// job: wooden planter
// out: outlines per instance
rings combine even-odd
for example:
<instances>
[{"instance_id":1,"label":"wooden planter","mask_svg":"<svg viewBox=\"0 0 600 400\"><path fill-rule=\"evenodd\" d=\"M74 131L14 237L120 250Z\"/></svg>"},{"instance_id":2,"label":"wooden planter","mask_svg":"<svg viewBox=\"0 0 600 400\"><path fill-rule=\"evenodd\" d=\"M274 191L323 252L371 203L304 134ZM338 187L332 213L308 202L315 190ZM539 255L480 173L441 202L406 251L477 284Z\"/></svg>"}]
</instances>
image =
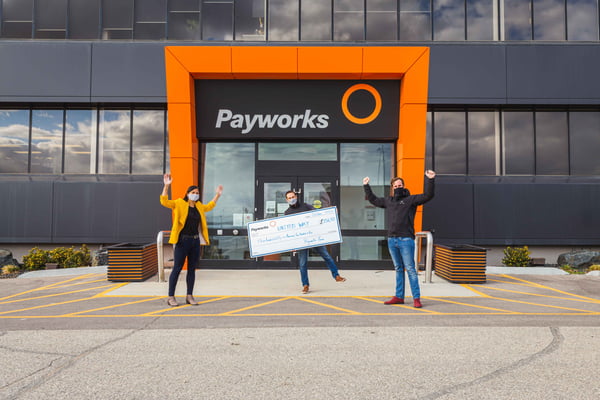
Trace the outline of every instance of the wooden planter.
<instances>
[{"instance_id":1,"label":"wooden planter","mask_svg":"<svg viewBox=\"0 0 600 400\"><path fill-rule=\"evenodd\" d=\"M136 281L142 281L156 274L158 269L158 263L156 243L145 244L123 243L107 247L108 253L108 260L107 279L110 281L125 281L129 282Z\"/></svg>"},{"instance_id":2,"label":"wooden planter","mask_svg":"<svg viewBox=\"0 0 600 400\"><path fill-rule=\"evenodd\" d=\"M452 246L446 245L434 244L435 264L435 274L454 283L482 283L486 282L486 249L469 245L456 245Z\"/></svg>"}]
</instances>

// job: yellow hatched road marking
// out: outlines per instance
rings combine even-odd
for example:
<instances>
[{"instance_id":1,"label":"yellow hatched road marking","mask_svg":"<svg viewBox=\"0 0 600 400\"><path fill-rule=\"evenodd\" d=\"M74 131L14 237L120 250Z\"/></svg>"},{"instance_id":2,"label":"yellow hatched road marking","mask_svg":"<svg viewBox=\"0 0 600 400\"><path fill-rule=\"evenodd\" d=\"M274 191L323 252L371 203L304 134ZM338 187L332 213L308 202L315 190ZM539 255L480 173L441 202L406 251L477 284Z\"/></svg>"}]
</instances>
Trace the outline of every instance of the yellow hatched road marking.
<instances>
[{"instance_id":1,"label":"yellow hatched road marking","mask_svg":"<svg viewBox=\"0 0 600 400\"><path fill-rule=\"evenodd\" d=\"M95 297L89 297L85 298L73 300L63 302L47 304L43 305L26 308L8 311L2 312L0 312L0 315L25 311L40 309L50 307L78 302L90 300L94 298ZM55 317L60 317L60 315L56 315Z\"/></svg>"},{"instance_id":2,"label":"yellow hatched road marking","mask_svg":"<svg viewBox=\"0 0 600 400\"><path fill-rule=\"evenodd\" d=\"M487 309L497 311L508 314L517 314L517 312L496 308L478 305L464 303L451 300L448 300L437 297L428 296L427 298L430 299L448 303L460 305L477 308ZM440 313L446 315L452 313Z\"/></svg>"},{"instance_id":3,"label":"yellow hatched road marking","mask_svg":"<svg viewBox=\"0 0 600 400\"><path fill-rule=\"evenodd\" d=\"M1 298L0 297L0 301L3 300L16 297L29 293L55 288L55 286L76 280L84 279L94 275L95 274L88 274L69 279L65 281L58 282L48 285L18 293Z\"/></svg>"},{"instance_id":4,"label":"yellow hatched road marking","mask_svg":"<svg viewBox=\"0 0 600 400\"><path fill-rule=\"evenodd\" d=\"M396 306L396 308L403 308L412 310L416 312L435 314L443 314L441 312L420 308L420 309L412 307L408 305L404 304L395 304L391 306ZM352 296L352 298L355 298L371 302L374 302L378 304L382 304L381 300L376 300L368 297L358 296ZM380 314L373 314L369 313L368 315L378 315ZM387 315L387 313L382 313L381 315ZM422 297L425 298L431 298L429 297ZM390 313L393 314L395 313Z\"/></svg>"},{"instance_id":5,"label":"yellow hatched road marking","mask_svg":"<svg viewBox=\"0 0 600 400\"><path fill-rule=\"evenodd\" d=\"M474 292L480 296L483 297L488 297L488 295L481 292L475 289L472 285L466 284L462 284L460 285Z\"/></svg>"},{"instance_id":6,"label":"yellow hatched road marking","mask_svg":"<svg viewBox=\"0 0 600 400\"><path fill-rule=\"evenodd\" d=\"M509 299L490 296L489 298L492 299L516 303L531 305L542 307L554 308L568 310L575 311L583 313L588 313L591 311L572 308L542 304L523 301Z\"/></svg>"},{"instance_id":7,"label":"yellow hatched road marking","mask_svg":"<svg viewBox=\"0 0 600 400\"><path fill-rule=\"evenodd\" d=\"M293 298L295 297L293 296L288 296L290 297L285 297L262 303L251 306L246 307L218 314L219 315L223 316L230 315L241 312L247 310L256 308L272 304L286 300Z\"/></svg>"},{"instance_id":8,"label":"yellow hatched road marking","mask_svg":"<svg viewBox=\"0 0 600 400\"><path fill-rule=\"evenodd\" d=\"M138 315L141 316L156 316L156 314L158 314L163 313L169 311L174 311L175 309L186 308L184 307L189 307L192 305L182 304L182 305L175 307L170 307ZM232 297L230 296L223 296L215 298L214 298L207 300L197 302L200 304L204 304L221 300ZM165 299L169 296L162 296L157 298L160 299Z\"/></svg>"},{"instance_id":9,"label":"yellow hatched road marking","mask_svg":"<svg viewBox=\"0 0 600 400\"><path fill-rule=\"evenodd\" d=\"M559 293L584 299L589 300L600 303L600 299L597 299L579 295L567 292L547 286L539 284L533 282L529 282L533 285L537 287L542 288ZM503 275L509 278L524 282L528 282L529 281L524 280L519 278L513 277L507 275Z\"/></svg>"},{"instance_id":10,"label":"yellow hatched road marking","mask_svg":"<svg viewBox=\"0 0 600 400\"><path fill-rule=\"evenodd\" d=\"M77 290L76 291L64 292L53 294L34 297L0 302L0 305L3 304L15 303L20 302L40 299L45 298L60 296L68 294L71 294L84 292L92 290L104 288L112 286L112 284L108 285L106 285L89 288Z\"/></svg>"},{"instance_id":11,"label":"yellow hatched road marking","mask_svg":"<svg viewBox=\"0 0 600 400\"><path fill-rule=\"evenodd\" d=\"M120 307L135 304L151 301L153 301L162 298L160 297L155 297L153 298L145 299L131 302L123 303L118 304L114 305L91 309L76 312L67 314L60 315L66 317L89 313L91 312L103 310Z\"/></svg>"},{"instance_id":12,"label":"yellow hatched road marking","mask_svg":"<svg viewBox=\"0 0 600 400\"><path fill-rule=\"evenodd\" d=\"M600 303L600 301L593 301L584 299L564 297L560 296L556 296L533 293L518 291L507 289L491 287L486 286L485 289L489 289L499 291L507 292L511 293L528 295L533 296L548 298L560 299L564 300L580 302L591 304L596 304ZM491 297L490 295L485 297Z\"/></svg>"},{"instance_id":13,"label":"yellow hatched road marking","mask_svg":"<svg viewBox=\"0 0 600 400\"><path fill-rule=\"evenodd\" d=\"M305 298L297 296L293 298L303 301L317 305L345 312L349 314L362 314L362 313L355 311L331 305L326 304Z\"/></svg>"}]
</instances>

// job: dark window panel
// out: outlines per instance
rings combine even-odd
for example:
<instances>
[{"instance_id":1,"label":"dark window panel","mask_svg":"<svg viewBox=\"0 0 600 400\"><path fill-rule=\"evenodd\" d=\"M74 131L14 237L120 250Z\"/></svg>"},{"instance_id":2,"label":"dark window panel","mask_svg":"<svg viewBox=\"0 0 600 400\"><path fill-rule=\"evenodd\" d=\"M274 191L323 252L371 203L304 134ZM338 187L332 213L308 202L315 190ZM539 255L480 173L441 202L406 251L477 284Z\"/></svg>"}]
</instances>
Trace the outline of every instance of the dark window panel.
<instances>
[{"instance_id":1,"label":"dark window panel","mask_svg":"<svg viewBox=\"0 0 600 400\"><path fill-rule=\"evenodd\" d=\"M171 40L201 40L200 31L200 13L196 12L173 12L169 14L167 38Z\"/></svg>"},{"instance_id":2,"label":"dark window panel","mask_svg":"<svg viewBox=\"0 0 600 400\"><path fill-rule=\"evenodd\" d=\"M135 22L166 22L167 4L167 0L135 0Z\"/></svg>"},{"instance_id":3,"label":"dark window panel","mask_svg":"<svg viewBox=\"0 0 600 400\"><path fill-rule=\"evenodd\" d=\"M564 0L533 0L534 32L534 40L566 40L565 19L565 5Z\"/></svg>"},{"instance_id":4,"label":"dark window panel","mask_svg":"<svg viewBox=\"0 0 600 400\"><path fill-rule=\"evenodd\" d=\"M67 8L67 0L46 0L36 2L35 14L35 18L36 38L37 36L37 32L41 30L66 30Z\"/></svg>"},{"instance_id":5,"label":"dark window panel","mask_svg":"<svg viewBox=\"0 0 600 400\"><path fill-rule=\"evenodd\" d=\"M468 175L496 175L496 142L495 113L492 111L481 111L477 112L468 112Z\"/></svg>"},{"instance_id":6,"label":"dark window panel","mask_svg":"<svg viewBox=\"0 0 600 400\"><path fill-rule=\"evenodd\" d=\"M364 40L364 2L361 0L334 0L334 41L349 41Z\"/></svg>"},{"instance_id":7,"label":"dark window panel","mask_svg":"<svg viewBox=\"0 0 600 400\"><path fill-rule=\"evenodd\" d=\"M567 39L574 41L594 41L598 40L598 0L567 0L567 26L568 28Z\"/></svg>"},{"instance_id":8,"label":"dark window panel","mask_svg":"<svg viewBox=\"0 0 600 400\"><path fill-rule=\"evenodd\" d=\"M530 0L504 0L504 40L532 40L531 19L531 7Z\"/></svg>"},{"instance_id":9,"label":"dark window panel","mask_svg":"<svg viewBox=\"0 0 600 400\"><path fill-rule=\"evenodd\" d=\"M247 40L252 41L261 40L265 40L264 31L265 33L265 0L237 0L234 7L235 17L235 40Z\"/></svg>"},{"instance_id":10,"label":"dark window panel","mask_svg":"<svg viewBox=\"0 0 600 400\"><path fill-rule=\"evenodd\" d=\"M104 29L131 29L133 25L133 0L103 0L102 7L102 21Z\"/></svg>"},{"instance_id":11,"label":"dark window panel","mask_svg":"<svg viewBox=\"0 0 600 400\"><path fill-rule=\"evenodd\" d=\"M268 37L269 41L297 41L299 37L299 1L297 0L292 1L288 0L269 0Z\"/></svg>"},{"instance_id":12,"label":"dark window panel","mask_svg":"<svg viewBox=\"0 0 600 400\"><path fill-rule=\"evenodd\" d=\"M491 0L467 0L467 40L494 40L494 14L493 10L494 2Z\"/></svg>"},{"instance_id":13,"label":"dark window panel","mask_svg":"<svg viewBox=\"0 0 600 400\"><path fill-rule=\"evenodd\" d=\"M536 112L535 117L536 125L535 129L536 133L536 175L569 175L568 139L567 112L552 111L554 112Z\"/></svg>"},{"instance_id":14,"label":"dark window panel","mask_svg":"<svg viewBox=\"0 0 600 400\"><path fill-rule=\"evenodd\" d=\"M31 22L33 19L33 0L2 0L2 21L27 21Z\"/></svg>"},{"instance_id":15,"label":"dark window panel","mask_svg":"<svg viewBox=\"0 0 600 400\"><path fill-rule=\"evenodd\" d=\"M301 41L320 40L331 40L332 34L332 28L331 24L332 14L332 5L331 0L302 0L301 7Z\"/></svg>"},{"instance_id":16,"label":"dark window panel","mask_svg":"<svg viewBox=\"0 0 600 400\"><path fill-rule=\"evenodd\" d=\"M2 37L6 38L10 38L29 39L32 37L32 22L2 22Z\"/></svg>"},{"instance_id":17,"label":"dark window panel","mask_svg":"<svg viewBox=\"0 0 600 400\"><path fill-rule=\"evenodd\" d=\"M142 40L164 40L166 37L166 23L136 23L135 27L134 38Z\"/></svg>"},{"instance_id":18,"label":"dark window panel","mask_svg":"<svg viewBox=\"0 0 600 400\"><path fill-rule=\"evenodd\" d=\"M29 110L12 110L0 109L0 173L27 173L28 167L29 137Z\"/></svg>"},{"instance_id":19,"label":"dark window panel","mask_svg":"<svg viewBox=\"0 0 600 400\"><path fill-rule=\"evenodd\" d=\"M69 0L69 14L68 37L71 39L98 39L99 35L100 17L100 0Z\"/></svg>"},{"instance_id":20,"label":"dark window panel","mask_svg":"<svg viewBox=\"0 0 600 400\"><path fill-rule=\"evenodd\" d=\"M169 0L168 3L169 11L182 11L187 12L196 11L200 11L200 0Z\"/></svg>"},{"instance_id":21,"label":"dark window panel","mask_svg":"<svg viewBox=\"0 0 600 400\"><path fill-rule=\"evenodd\" d=\"M378 0L376 1L369 1L367 4L367 16L366 39L369 40L397 40L398 33L396 3L395 1L385 0Z\"/></svg>"},{"instance_id":22,"label":"dark window panel","mask_svg":"<svg viewBox=\"0 0 600 400\"><path fill-rule=\"evenodd\" d=\"M35 38L44 39L65 39L66 37L66 30L36 30L35 37Z\"/></svg>"},{"instance_id":23,"label":"dark window panel","mask_svg":"<svg viewBox=\"0 0 600 400\"><path fill-rule=\"evenodd\" d=\"M465 40L465 9L464 0L434 0L433 5L433 26L434 28L433 39L437 41L456 41Z\"/></svg>"},{"instance_id":24,"label":"dark window panel","mask_svg":"<svg viewBox=\"0 0 600 400\"><path fill-rule=\"evenodd\" d=\"M400 32L399 36L401 41L426 41L431 40L431 12L400 12Z\"/></svg>"},{"instance_id":25,"label":"dark window panel","mask_svg":"<svg viewBox=\"0 0 600 400\"><path fill-rule=\"evenodd\" d=\"M419 11L421 12L425 11L426 12L430 12L431 8L431 0L400 0L400 11L415 12Z\"/></svg>"},{"instance_id":26,"label":"dark window panel","mask_svg":"<svg viewBox=\"0 0 600 400\"><path fill-rule=\"evenodd\" d=\"M503 137L504 159L504 173L507 175L534 175L535 171L534 132L533 113L526 111L520 112L517 111L513 112L503 112Z\"/></svg>"},{"instance_id":27,"label":"dark window panel","mask_svg":"<svg viewBox=\"0 0 600 400\"><path fill-rule=\"evenodd\" d=\"M600 154L600 112L570 112L569 117L570 147L570 163L572 175L600 175L600 157L597 156Z\"/></svg>"},{"instance_id":28,"label":"dark window panel","mask_svg":"<svg viewBox=\"0 0 600 400\"><path fill-rule=\"evenodd\" d=\"M202 9L202 40L210 41L211 40L233 40L233 3L230 1L204 1Z\"/></svg>"},{"instance_id":29,"label":"dark window panel","mask_svg":"<svg viewBox=\"0 0 600 400\"><path fill-rule=\"evenodd\" d=\"M458 174L463 175L467 173L466 164L466 129L465 112L434 112L434 137L435 145L434 152L436 172L442 174Z\"/></svg>"}]
</instances>

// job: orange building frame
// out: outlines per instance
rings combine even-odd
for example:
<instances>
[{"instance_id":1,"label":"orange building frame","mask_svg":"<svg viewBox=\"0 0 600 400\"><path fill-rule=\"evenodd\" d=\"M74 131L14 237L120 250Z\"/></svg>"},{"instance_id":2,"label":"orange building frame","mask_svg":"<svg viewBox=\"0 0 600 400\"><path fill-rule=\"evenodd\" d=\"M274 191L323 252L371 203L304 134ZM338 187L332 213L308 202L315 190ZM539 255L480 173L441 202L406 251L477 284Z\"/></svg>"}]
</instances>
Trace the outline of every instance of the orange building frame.
<instances>
[{"instance_id":1,"label":"orange building frame","mask_svg":"<svg viewBox=\"0 0 600 400\"><path fill-rule=\"evenodd\" d=\"M396 151L397 176L403 177L407 186L417 193L422 191L424 179L429 58L429 47L347 47L327 46L321 47L281 46L166 46L165 56L170 156L170 169L173 176L172 193L174 197L183 197L185 189L190 185L198 183L198 141L196 133L194 83L195 79L314 79L333 80L390 79L401 80L400 95L399 128ZM422 212L420 207L415 219L415 229L421 230Z\"/></svg>"}]
</instances>

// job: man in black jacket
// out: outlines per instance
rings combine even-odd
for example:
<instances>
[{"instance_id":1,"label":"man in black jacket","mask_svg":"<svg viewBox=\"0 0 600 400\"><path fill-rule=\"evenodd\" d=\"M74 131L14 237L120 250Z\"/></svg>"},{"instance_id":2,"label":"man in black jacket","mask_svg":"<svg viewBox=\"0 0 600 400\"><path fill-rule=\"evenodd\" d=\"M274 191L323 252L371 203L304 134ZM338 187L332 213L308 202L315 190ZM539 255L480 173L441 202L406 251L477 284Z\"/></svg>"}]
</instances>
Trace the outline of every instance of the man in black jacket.
<instances>
[{"instance_id":1,"label":"man in black jacket","mask_svg":"<svg viewBox=\"0 0 600 400\"><path fill-rule=\"evenodd\" d=\"M388 242L388 247L396 272L396 291L394 296L383 304L404 304L404 295L405 285L404 270L406 269L413 297L414 307L421 308L419 282L414 260L415 244L414 219L417 207L429 201L434 195L434 184L435 172L431 170L426 171L425 193L418 195L412 195L404 186L403 178L396 177L391 180L391 197L378 198L371 190L368 176L363 179L364 190L370 203L377 207L386 208L387 212Z\"/></svg>"},{"instance_id":2,"label":"man in black jacket","mask_svg":"<svg viewBox=\"0 0 600 400\"><path fill-rule=\"evenodd\" d=\"M285 195L289 208L284 213L285 215L314 210L314 207L302 202L298 202L297 196L295 192L290 190ZM301 281L303 286L302 293L309 293L309 284L307 262L308 264L308 255L309 249L302 249L297 251L299 260L299 266L301 277ZM335 262L328 252L325 246L319 246L314 248L324 260L332 275L336 282L344 282L346 279L340 276Z\"/></svg>"}]
</instances>

